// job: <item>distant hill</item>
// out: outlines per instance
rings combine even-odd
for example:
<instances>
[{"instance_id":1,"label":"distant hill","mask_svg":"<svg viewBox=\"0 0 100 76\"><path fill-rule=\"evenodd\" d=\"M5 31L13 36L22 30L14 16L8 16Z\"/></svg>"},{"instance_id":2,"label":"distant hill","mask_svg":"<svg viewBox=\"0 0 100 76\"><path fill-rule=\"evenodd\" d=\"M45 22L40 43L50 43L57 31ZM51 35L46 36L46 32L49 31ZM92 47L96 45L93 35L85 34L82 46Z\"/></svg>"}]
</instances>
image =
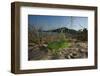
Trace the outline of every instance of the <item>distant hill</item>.
<instances>
[{"instance_id":1,"label":"distant hill","mask_svg":"<svg viewBox=\"0 0 100 76\"><path fill-rule=\"evenodd\" d=\"M70 29L66 27L61 27L63 28L59 28L51 30L45 31L46 32L56 32L60 33L61 31L62 29L64 34L65 33L74 34L74 35L78 33L79 32L73 29Z\"/></svg>"},{"instance_id":2,"label":"distant hill","mask_svg":"<svg viewBox=\"0 0 100 76\"><path fill-rule=\"evenodd\" d=\"M63 30L63 34L64 32L67 37L77 38L78 40L87 41L88 37L87 39L88 35L88 30L86 28L78 30L78 31L73 29L65 28L67 27L64 27L56 29L45 31L46 32L56 32L60 33L62 29Z\"/></svg>"}]
</instances>

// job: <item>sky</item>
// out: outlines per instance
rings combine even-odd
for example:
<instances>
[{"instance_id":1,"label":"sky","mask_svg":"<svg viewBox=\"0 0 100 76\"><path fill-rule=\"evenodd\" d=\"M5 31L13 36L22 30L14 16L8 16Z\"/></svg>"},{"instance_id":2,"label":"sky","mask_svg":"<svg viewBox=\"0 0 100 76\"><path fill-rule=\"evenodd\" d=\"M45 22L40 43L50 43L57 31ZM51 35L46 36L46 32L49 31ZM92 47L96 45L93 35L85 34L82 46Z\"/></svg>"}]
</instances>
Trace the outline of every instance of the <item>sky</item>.
<instances>
[{"instance_id":1,"label":"sky","mask_svg":"<svg viewBox=\"0 0 100 76\"><path fill-rule=\"evenodd\" d=\"M42 28L42 30L49 30L56 29L62 27L66 27L70 29L79 30L85 28L89 29L88 28L88 17L84 17L72 16L53 16L47 15L49 16L45 15L28 15L28 21L29 27L31 24L31 26L35 25L33 26Z\"/></svg>"}]
</instances>

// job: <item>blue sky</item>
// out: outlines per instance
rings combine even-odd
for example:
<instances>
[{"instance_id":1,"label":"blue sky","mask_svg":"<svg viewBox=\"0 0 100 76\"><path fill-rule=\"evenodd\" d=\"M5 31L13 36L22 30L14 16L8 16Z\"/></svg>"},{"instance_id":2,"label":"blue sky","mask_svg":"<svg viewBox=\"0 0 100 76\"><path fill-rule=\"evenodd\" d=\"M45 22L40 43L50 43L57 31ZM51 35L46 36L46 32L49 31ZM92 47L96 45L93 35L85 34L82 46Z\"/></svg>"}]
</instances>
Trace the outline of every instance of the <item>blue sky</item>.
<instances>
[{"instance_id":1,"label":"blue sky","mask_svg":"<svg viewBox=\"0 0 100 76\"><path fill-rule=\"evenodd\" d=\"M83 28L83 27L88 29L88 17L84 17L72 16L53 16L39 15L28 15L28 24L31 25L35 25L35 27L39 27L43 29L44 30L49 30L56 29L62 27L66 27L72 29L78 30Z\"/></svg>"}]
</instances>

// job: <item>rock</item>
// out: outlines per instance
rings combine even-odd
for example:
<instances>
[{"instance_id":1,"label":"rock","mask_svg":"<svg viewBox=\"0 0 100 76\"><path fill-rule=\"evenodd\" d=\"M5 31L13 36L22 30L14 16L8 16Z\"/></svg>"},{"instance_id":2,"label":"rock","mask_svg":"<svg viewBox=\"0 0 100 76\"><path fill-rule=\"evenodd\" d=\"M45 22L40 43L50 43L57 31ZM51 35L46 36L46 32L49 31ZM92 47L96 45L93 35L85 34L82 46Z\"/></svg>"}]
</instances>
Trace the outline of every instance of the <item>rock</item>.
<instances>
[{"instance_id":1,"label":"rock","mask_svg":"<svg viewBox=\"0 0 100 76\"><path fill-rule=\"evenodd\" d=\"M83 58L87 58L88 56L88 44L84 42L76 42L78 43L73 42L75 43L70 43L70 47L68 48L59 49L59 53L58 51L57 55L54 55L51 50L47 48L47 44L43 44L43 45L44 46L40 47L37 45L36 45L33 47L34 46L30 47L29 48L29 60L43 60L41 59L45 60L60 59L72 59Z\"/></svg>"},{"instance_id":2,"label":"rock","mask_svg":"<svg viewBox=\"0 0 100 76\"><path fill-rule=\"evenodd\" d=\"M44 48L45 47L49 46L47 44L43 44Z\"/></svg>"},{"instance_id":3,"label":"rock","mask_svg":"<svg viewBox=\"0 0 100 76\"><path fill-rule=\"evenodd\" d=\"M71 56L69 55L66 57L69 59L71 59Z\"/></svg>"},{"instance_id":4,"label":"rock","mask_svg":"<svg viewBox=\"0 0 100 76\"><path fill-rule=\"evenodd\" d=\"M81 49L80 52L87 52L87 50L85 49Z\"/></svg>"}]
</instances>

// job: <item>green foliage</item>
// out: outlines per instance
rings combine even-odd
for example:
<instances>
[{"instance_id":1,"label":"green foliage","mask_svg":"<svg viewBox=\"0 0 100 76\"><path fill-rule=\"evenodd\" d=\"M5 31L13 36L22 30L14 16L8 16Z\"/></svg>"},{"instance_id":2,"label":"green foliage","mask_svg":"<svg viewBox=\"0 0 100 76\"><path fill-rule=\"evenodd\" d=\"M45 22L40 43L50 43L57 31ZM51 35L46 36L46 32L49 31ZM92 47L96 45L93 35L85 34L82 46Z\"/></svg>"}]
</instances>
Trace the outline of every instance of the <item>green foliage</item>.
<instances>
[{"instance_id":1,"label":"green foliage","mask_svg":"<svg viewBox=\"0 0 100 76\"><path fill-rule=\"evenodd\" d=\"M54 50L60 50L58 49L69 47L68 44L68 42L64 40L59 40L61 41L56 41L48 43L48 48Z\"/></svg>"},{"instance_id":2,"label":"green foliage","mask_svg":"<svg viewBox=\"0 0 100 76\"><path fill-rule=\"evenodd\" d=\"M64 40L59 40L61 41L56 41L48 43L48 46L47 46L51 51L54 57L58 57L59 56L59 52L62 51L59 49L68 48L69 47L68 42Z\"/></svg>"}]
</instances>

